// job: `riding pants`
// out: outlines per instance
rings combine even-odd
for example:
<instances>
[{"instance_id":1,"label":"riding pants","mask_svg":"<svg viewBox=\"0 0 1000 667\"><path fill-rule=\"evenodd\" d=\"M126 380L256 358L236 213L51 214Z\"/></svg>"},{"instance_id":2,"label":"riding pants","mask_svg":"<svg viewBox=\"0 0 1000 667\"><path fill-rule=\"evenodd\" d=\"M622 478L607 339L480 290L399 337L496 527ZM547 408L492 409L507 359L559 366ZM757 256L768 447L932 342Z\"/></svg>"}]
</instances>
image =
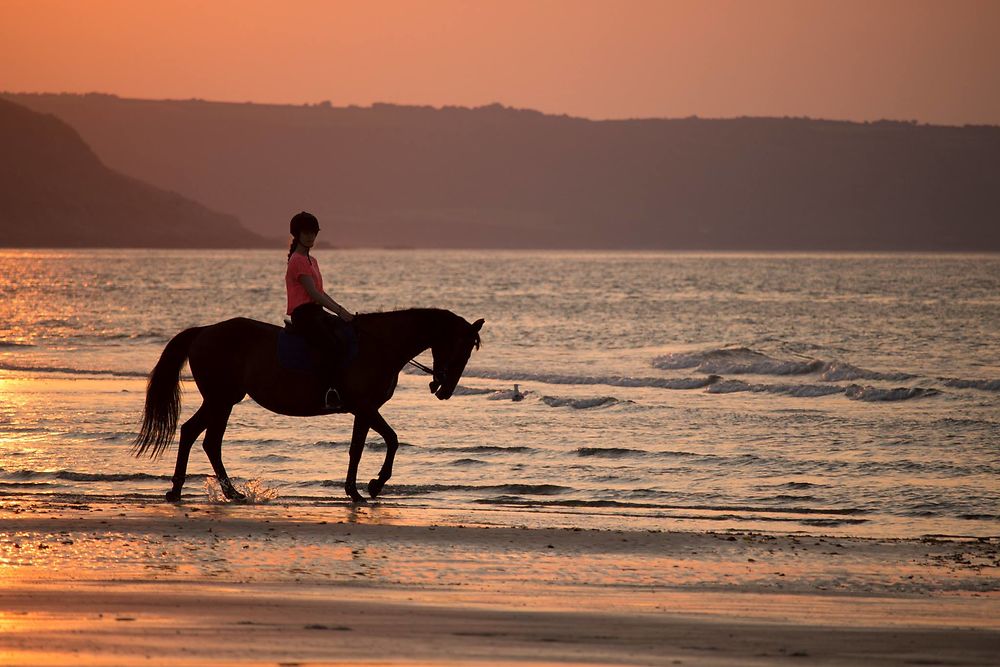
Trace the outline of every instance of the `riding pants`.
<instances>
[{"instance_id":1,"label":"riding pants","mask_svg":"<svg viewBox=\"0 0 1000 667\"><path fill-rule=\"evenodd\" d=\"M292 324L296 331L304 336L313 350L324 376L329 379L331 386L335 386L339 374L357 352L357 338L351 325L335 315L326 311L317 303L302 304L291 313Z\"/></svg>"}]
</instances>

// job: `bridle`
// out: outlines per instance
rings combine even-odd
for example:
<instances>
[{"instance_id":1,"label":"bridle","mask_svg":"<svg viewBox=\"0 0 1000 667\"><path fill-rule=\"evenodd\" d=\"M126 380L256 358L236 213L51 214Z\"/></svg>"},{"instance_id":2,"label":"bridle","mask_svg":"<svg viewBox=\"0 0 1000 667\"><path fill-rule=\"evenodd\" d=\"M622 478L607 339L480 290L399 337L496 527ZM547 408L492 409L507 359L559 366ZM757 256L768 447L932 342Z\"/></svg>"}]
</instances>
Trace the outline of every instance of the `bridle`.
<instances>
[{"instance_id":1,"label":"bridle","mask_svg":"<svg viewBox=\"0 0 1000 667\"><path fill-rule=\"evenodd\" d=\"M444 364L442 369L437 372L433 369L411 358L407 363L424 372L432 377L432 392L437 390L440 385L442 385L447 376L447 370L450 364ZM474 347L478 350L481 346L481 339L478 332L475 333ZM376 337L381 338L381 336L376 335Z\"/></svg>"},{"instance_id":2,"label":"bridle","mask_svg":"<svg viewBox=\"0 0 1000 667\"><path fill-rule=\"evenodd\" d=\"M435 394L439 387L444 384L445 379L448 377L448 371L453 360L450 358L447 363L440 364L441 369L436 371L414 360L408 362L426 373L432 375L432 381L430 384L431 392ZM481 339L478 332L475 332L473 344L477 351L481 346ZM440 365L436 363L435 366Z\"/></svg>"}]
</instances>

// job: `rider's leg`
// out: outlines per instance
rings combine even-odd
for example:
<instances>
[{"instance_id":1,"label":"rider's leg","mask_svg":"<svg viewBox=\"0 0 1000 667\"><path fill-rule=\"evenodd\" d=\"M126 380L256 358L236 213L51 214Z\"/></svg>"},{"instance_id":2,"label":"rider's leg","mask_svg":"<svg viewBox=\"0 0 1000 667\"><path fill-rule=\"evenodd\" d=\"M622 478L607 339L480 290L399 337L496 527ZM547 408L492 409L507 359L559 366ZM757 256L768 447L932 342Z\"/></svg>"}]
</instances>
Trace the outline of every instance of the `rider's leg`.
<instances>
[{"instance_id":1,"label":"rider's leg","mask_svg":"<svg viewBox=\"0 0 1000 667\"><path fill-rule=\"evenodd\" d=\"M334 409L340 406L340 398L335 389L337 374L336 340L333 333L333 328L326 318L335 317L327 313L317 304L308 304L295 309L292 314L292 320L294 328L304 336L311 349L315 352L322 376L325 380L328 387L323 398L327 408Z\"/></svg>"}]
</instances>

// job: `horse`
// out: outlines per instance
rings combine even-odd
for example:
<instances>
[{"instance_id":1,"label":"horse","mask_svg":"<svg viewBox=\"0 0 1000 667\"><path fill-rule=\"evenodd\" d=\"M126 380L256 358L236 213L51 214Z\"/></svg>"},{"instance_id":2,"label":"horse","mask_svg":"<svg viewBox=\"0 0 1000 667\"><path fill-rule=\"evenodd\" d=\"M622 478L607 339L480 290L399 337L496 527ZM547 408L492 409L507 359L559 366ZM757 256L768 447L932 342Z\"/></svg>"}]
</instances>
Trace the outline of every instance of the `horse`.
<instances>
[{"instance_id":1,"label":"horse","mask_svg":"<svg viewBox=\"0 0 1000 667\"><path fill-rule=\"evenodd\" d=\"M351 322L357 335L357 353L336 380L342 404L336 409L327 408L324 398L328 383L315 368L290 368L279 359L278 350L282 327L248 318L237 318L181 331L168 342L148 378L141 428L133 442L132 453L138 457L147 453L155 460L172 444L180 411L180 373L186 360L204 402L181 427L176 464L167 501L179 501L192 445L205 432L203 446L225 497L237 501L246 499L230 481L221 457L222 441L233 406L249 395L256 403L277 414L307 417L346 412L355 415L344 490L354 503L366 502L358 491L356 481L359 464L369 430L373 430L385 440L386 456L377 478L371 479L367 490L375 499L390 478L399 440L378 410L391 398L398 383L398 374L409 361L430 347L433 357L431 393L441 401L451 397L474 349L480 349L483 318L471 324L451 311L436 309L412 309L356 315Z\"/></svg>"}]
</instances>

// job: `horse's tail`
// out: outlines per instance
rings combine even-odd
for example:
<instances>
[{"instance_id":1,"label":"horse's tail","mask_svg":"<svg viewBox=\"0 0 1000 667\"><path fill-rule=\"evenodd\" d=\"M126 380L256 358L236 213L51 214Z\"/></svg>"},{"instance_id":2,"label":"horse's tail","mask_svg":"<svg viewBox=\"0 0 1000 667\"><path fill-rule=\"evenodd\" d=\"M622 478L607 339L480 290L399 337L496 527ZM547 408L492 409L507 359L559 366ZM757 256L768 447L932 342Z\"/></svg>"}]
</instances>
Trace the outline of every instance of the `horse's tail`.
<instances>
[{"instance_id":1,"label":"horse's tail","mask_svg":"<svg viewBox=\"0 0 1000 667\"><path fill-rule=\"evenodd\" d=\"M180 372L187 359L191 343L204 327L195 327L184 330L169 341L148 378L145 406L141 428L132 445L132 454L137 457L144 455L150 450L150 458L158 458L173 441L181 405L179 380Z\"/></svg>"}]
</instances>

